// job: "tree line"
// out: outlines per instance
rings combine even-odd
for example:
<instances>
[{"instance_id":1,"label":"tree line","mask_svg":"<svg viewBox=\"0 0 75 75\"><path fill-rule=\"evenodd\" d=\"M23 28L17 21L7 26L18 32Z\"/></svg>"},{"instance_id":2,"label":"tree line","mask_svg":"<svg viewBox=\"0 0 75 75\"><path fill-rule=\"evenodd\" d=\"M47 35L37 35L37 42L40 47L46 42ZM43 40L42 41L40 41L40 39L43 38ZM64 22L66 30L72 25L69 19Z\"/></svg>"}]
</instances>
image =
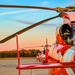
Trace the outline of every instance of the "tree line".
<instances>
[{"instance_id":1,"label":"tree line","mask_svg":"<svg viewBox=\"0 0 75 75\"><path fill-rule=\"evenodd\" d=\"M23 49L19 51L20 55L20 57L36 57L36 55L41 51L39 50L33 49L27 50ZM9 58L13 57L17 57L17 51L16 50L12 51L14 50L10 51L1 51L0 54L0 58L8 58L11 57Z\"/></svg>"}]
</instances>

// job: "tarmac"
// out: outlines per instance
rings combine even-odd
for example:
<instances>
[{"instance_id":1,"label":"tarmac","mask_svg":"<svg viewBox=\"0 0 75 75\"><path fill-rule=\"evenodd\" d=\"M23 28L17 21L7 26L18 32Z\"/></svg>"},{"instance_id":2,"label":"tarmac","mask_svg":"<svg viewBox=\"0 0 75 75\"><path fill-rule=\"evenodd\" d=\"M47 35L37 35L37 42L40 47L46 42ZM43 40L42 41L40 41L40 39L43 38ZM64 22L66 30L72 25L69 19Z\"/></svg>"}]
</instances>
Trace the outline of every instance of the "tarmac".
<instances>
[{"instance_id":1,"label":"tarmac","mask_svg":"<svg viewBox=\"0 0 75 75\"><path fill-rule=\"evenodd\" d=\"M18 64L17 58L3 58L5 59L0 59L0 75L18 75L18 69L17 71L16 67ZM21 70L21 75L48 75L48 73L50 69L32 69L28 70ZM20 61L21 59L21 64L32 63L41 63L35 59L37 58L21 58Z\"/></svg>"}]
</instances>

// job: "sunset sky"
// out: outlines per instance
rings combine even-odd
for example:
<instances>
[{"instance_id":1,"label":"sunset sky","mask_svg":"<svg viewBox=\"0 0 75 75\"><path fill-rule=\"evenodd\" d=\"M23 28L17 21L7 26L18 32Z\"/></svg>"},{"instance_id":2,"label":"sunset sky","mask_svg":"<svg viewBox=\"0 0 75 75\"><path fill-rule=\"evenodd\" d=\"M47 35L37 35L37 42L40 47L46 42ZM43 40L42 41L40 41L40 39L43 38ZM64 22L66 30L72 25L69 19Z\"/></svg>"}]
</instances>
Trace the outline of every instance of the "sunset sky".
<instances>
[{"instance_id":1,"label":"sunset sky","mask_svg":"<svg viewBox=\"0 0 75 75\"><path fill-rule=\"evenodd\" d=\"M32 24L45 19L50 17L55 16L58 14L56 11L43 10L37 9L39 10L32 9L28 9L14 8L10 9L12 8L0 8L0 40L1 40L6 37L26 27L30 25L32 25ZM45 43L46 38L48 39L48 43L51 44L53 44L55 40L55 31L56 27L62 24L63 22L64 21L60 18L59 18L52 20L45 23L47 25L41 25L34 28L20 35L19 36L19 47L22 48L26 47L37 46L44 45ZM75 5L75 0L0 0L0 4L16 5L20 5L35 6L40 6L53 8L58 7L64 7L71 6ZM17 39L14 38L4 43L0 44L0 51L3 50L9 50L16 49L16 44L15 40ZM41 48L36 48L39 49L43 49Z\"/></svg>"}]
</instances>

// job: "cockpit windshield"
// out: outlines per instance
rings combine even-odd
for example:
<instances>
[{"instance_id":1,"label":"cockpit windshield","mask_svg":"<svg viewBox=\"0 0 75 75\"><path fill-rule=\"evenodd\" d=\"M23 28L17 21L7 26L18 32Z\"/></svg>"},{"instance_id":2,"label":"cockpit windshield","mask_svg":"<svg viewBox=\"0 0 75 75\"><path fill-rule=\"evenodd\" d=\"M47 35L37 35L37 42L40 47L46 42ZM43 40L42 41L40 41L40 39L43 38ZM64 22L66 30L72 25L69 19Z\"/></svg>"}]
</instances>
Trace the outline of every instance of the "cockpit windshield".
<instances>
[{"instance_id":1,"label":"cockpit windshield","mask_svg":"<svg viewBox=\"0 0 75 75\"><path fill-rule=\"evenodd\" d=\"M75 46L75 23L72 23L71 28L69 25L65 24L62 26L61 32L61 36L63 40L64 40L66 44L73 45Z\"/></svg>"}]
</instances>

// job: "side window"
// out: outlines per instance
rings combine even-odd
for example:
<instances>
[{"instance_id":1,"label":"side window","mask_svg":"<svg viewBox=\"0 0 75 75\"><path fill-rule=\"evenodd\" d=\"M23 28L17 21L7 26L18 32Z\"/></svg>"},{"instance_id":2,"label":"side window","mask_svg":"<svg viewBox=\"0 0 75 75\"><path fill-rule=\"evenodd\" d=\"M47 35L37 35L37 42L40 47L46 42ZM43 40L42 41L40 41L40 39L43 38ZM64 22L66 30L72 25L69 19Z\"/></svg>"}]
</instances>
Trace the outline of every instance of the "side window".
<instances>
[{"instance_id":1,"label":"side window","mask_svg":"<svg viewBox=\"0 0 75 75\"><path fill-rule=\"evenodd\" d=\"M69 42L68 38L69 40L71 36L71 29L69 25L67 24L65 24L61 27L60 34L62 38L65 42L65 43L69 43Z\"/></svg>"}]
</instances>

